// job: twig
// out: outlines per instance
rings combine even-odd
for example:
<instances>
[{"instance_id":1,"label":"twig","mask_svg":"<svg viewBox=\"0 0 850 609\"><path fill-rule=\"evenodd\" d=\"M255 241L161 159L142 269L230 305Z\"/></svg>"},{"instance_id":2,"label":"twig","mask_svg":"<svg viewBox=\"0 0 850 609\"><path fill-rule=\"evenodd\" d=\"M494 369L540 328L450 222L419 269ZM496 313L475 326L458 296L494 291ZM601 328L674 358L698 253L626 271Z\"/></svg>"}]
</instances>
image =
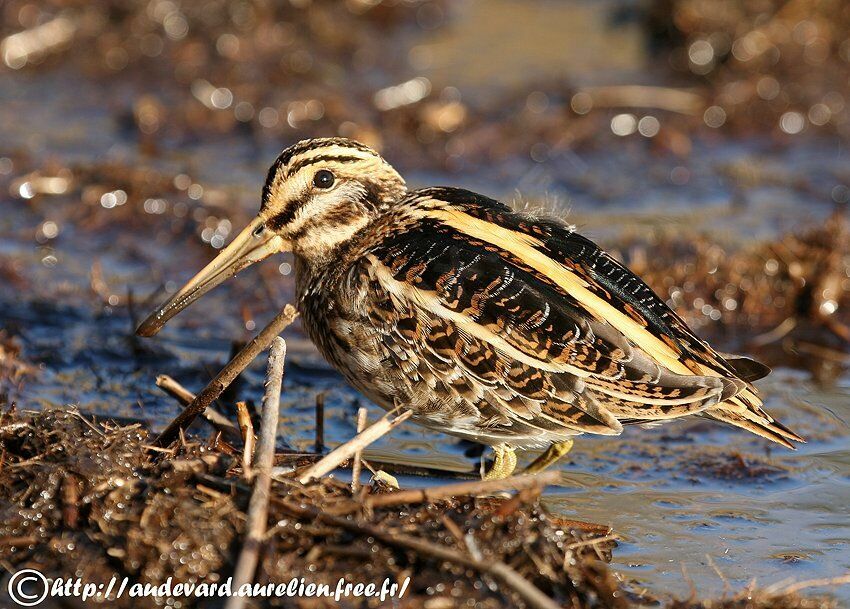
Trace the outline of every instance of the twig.
<instances>
[{"instance_id":1,"label":"twig","mask_svg":"<svg viewBox=\"0 0 850 609\"><path fill-rule=\"evenodd\" d=\"M551 471L533 475L523 475L494 480L489 480L455 483L419 489L412 489L371 496L366 499L364 505L370 508L416 503L432 502L459 496L479 496L501 491L518 491L557 483L561 476L560 472Z\"/></svg>"},{"instance_id":2,"label":"twig","mask_svg":"<svg viewBox=\"0 0 850 609\"><path fill-rule=\"evenodd\" d=\"M388 473L395 475L408 475L431 478L480 480L480 474L464 469L451 469L439 467L418 466L403 462L385 460L386 456L384 451L372 451L367 448L363 450L363 466L371 470L382 469ZM291 473L293 462L299 462L302 467L317 462L325 456L311 452L287 451L279 451L276 456L276 462L279 466L275 475L284 475L285 470Z\"/></svg>"},{"instance_id":3,"label":"twig","mask_svg":"<svg viewBox=\"0 0 850 609\"><path fill-rule=\"evenodd\" d=\"M779 341L790 333L797 326L798 322L797 318L792 316L787 318L776 327L764 333L758 335L749 341L749 345L756 347L764 346Z\"/></svg>"},{"instance_id":4,"label":"twig","mask_svg":"<svg viewBox=\"0 0 850 609\"><path fill-rule=\"evenodd\" d=\"M609 86L588 87L579 91L590 96L594 107L602 107L611 108L622 107L651 108L686 114L695 114L701 111L705 103L703 96L698 93L691 91L666 87L635 85L613 85Z\"/></svg>"},{"instance_id":5,"label":"twig","mask_svg":"<svg viewBox=\"0 0 850 609\"><path fill-rule=\"evenodd\" d=\"M689 574L686 564L684 562L680 563L680 567L683 579L688 583L690 592L689 597L689 601L693 602L697 599L698 593L697 588L693 579Z\"/></svg>"},{"instance_id":6,"label":"twig","mask_svg":"<svg viewBox=\"0 0 850 609\"><path fill-rule=\"evenodd\" d=\"M238 589L245 584L249 584L253 581L259 558L259 549L266 532L270 497L271 477L271 467L273 463L280 407L280 396L286 351L286 343L281 337L275 337L272 342L268 362L265 392L263 402L260 436L257 447L256 464L257 472L247 514L246 537L235 568L233 577L234 589ZM231 596L225 605L225 609L241 609L247 597L239 596Z\"/></svg>"},{"instance_id":7,"label":"twig","mask_svg":"<svg viewBox=\"0 0 850 609\"><path fill-rule=\"evenodd\" d=\"M339 446L319 461L308 468L299 478L300 483L305 484L313 479L322 477L350 458L358 451L369 445L387 433L412 415L412 411L407 410L393 419L390 418L394 412L388 413L383 417L350 440Z\"/></svg>"},{"instance_id":8,"label":"twig","mask_svg":"<svg viewBox=\"0 0 850 609\"><path fill-rule=\"evenodd\" d=\"M169 395L173 397L186 407L195 400L197 396L171 377L167 375L159 375L156 379L156 385ZM241 439L240 433L236 426L228 419L211 406L208 406L206 410L201 414L213 427L231 440Z\"/></svg>"},{"instance_id":9,"label":"twig","mask_svg":"<svg viewBox=\"0 0 850 609\"><path fill-rule=\"evenodd\" d=\"M286 342L281 338L275 337L269 359L266 386L263 401L263 409L261 415L261 432L256 451L256 459L257 467L268 472L273 466L280 406L280 396L282 388L286 350Z\"/></svg>"},{"instance_id":10,"label":"twig","mask_svg":"<svg viewBox=\"0 0 850 609\"><path fill-rule=\"evenodd\" d=\"M479 560L446 547L412 536L382 529L366 523L360 523L341 517L330 515L310 506L297 504L289 500L274 498L274 502L292 513L302 517L323 521L328 524L342 528L366 537L372 537L384 544L414 551L432 558L451 562L474 569L483 574L488 574L501 582L512 590L534 609L559 609L558 605L519 573L503 562L490 558Z\"/></svg>"},{"instance_id":11,"label":"twig","mask_svg":"<svg viewBox=\"0 0 850 609\"><path fill-rule=\"evenodd\" d=\"M255 440L253 424L245 402L241 401L236 403L238 421L242 432L243 440L243 449L242 462L243 476L249 480L252 478L251 467L253 459Z\"/></svg>"},{"instance_id":12,"label":"twig","mask_svg":"<svg viewBox=\"0 0 850 609\"><path fill-rule=\"evenodd\" d=\"M621 537L616 534L610 534L605 536L583 540L571 543L564 547L565 550L573 550L584 547L605 543L611 541L618 541Z\"/></svg>"},{"instance_id":13,"label":"twig","mask_svg":"<svg viewBox=\"0 0 850 609\"><path fill-rule=\"evenodd\" d=\"M286 305L283 311L276 316L260 333L243 348L239 352L197 396L166 428L154 441L154 446L167 446L178 436L180 431L189 426L197 415L202 413L233 381L284 329L292 323L297 316L295 308L291 305Z\"/></svg>"},{"instance_id":14,"label":"twig","mask_svg":"<svg viewBox=\"0 0 850 609\"><path fill-rule=\"evenodd\" d=\"M812 343L804 341L788 341L791 348L799 353L816 356L818 358L843 364L850 363L850 355L838 350L825 347Z\"/></svg>"},{"instance_id":15,"label":"twig","mask_svg":"<svg viewBox=\"0 0 850 609\"><path fill-rule=\"evenodd\" d=\"M57 16L34 27L9 35L0 42L0 51L7 65L19 68L39 57L43 57L49 54L57 53L72 43L81 28L81 18L69 11L65 11Z\"/></svg>"},{"instance_id":16,"label":"twig","mask_svg":"<svg viewBox=\"0 0 850 609\"><path fill-rule=\"evenodd\" d=\"M241 372L240 372L222 393L220 398L223 403L228 404L234 404L238 401L239 387L242 381ZM233 340L231 343L230 350L228 354L228 360L233 359L245 345L245 341ZM258 424L259 420L254 416L254 422Z\"/></svg>"},{"instance_id":17,"label":"twig","mask_svg":"<svg viewBox=\"0 0 850 609\"><path fill-rule=\"evenodd\" d=\"M321 392L316 395L315 406L315 444L314 449L315 453L320 454L324 451L324 416L325 396L325 392Z\"/></svg>"},{"instance_id":18,"label":"twig","mask_svg":"<svg viewBox=\"0 0 850 609\"><path fill-rule=\"evenodd\" d=\"M62 480L61 488L62 510L62 517L64 526L71 529L76 529L78 525L79 521L80 512L79 508L80 504L79 497L80 491L78 479L74 474L68 472Z\"/></svg>"},{"instance_id":19,"label":"twig","mask_svg":"<svg viewBox=\"0 0 850 609\"><path fill-rule=\"evenodd\" d=\"M103 438L105 432L87 418L78 410L75 407L71 412L71 414L82 422L93 431Z\"/></svg>"},{"instance_id":20,"label":"twig","mask_svg":"<svg viewBox=\"0 0 850 609\"><path fill-rule=\"evenodd\" d=\"M806 580L784 586L780 585L774 585L762 590L769 595L786 595L793 594L802 590L815 587L836 586L841 585L850 584L850 574L843 574L845 575L830 578L826 578Z\"/></svg>"},{"instance_id":21,"label":"twig","mask_svg":"<svg viewBox=\"0 0 850 609\"><path fill-rule=\"evenodd\" d=\"M14 547L18 546L25 547L38 543L39 537L33 535L31 536L5 537L0 539L0 547Z\"/></svg>"},{"instance_id":22,"label":"twig","mask_svg":"<svg viewBox=\"0 0 850 609\"><path fill-rule=\"evenodd\" d=\"M728 595L731 590L731 586L729 581L716 564L710 554L706 554L707 561L709 565L715 572L723 583L724 589L724 595Z\"/></svg>"},{"instance_id":23,"label":"twig","mask_svg":"<svg viewBox=\"0 0 850 609\"><path fill-rule=\"evenodd\" d=\"M362 449L358 449L354 454L352 468L352 481L351 483L352 493L356 493L360 485L360 478L362 466ZM356 429L358 434L360 434L366 426L368 410L364 407L359 407L357 413L357 418Z\"/></svg>"}]
</instances>

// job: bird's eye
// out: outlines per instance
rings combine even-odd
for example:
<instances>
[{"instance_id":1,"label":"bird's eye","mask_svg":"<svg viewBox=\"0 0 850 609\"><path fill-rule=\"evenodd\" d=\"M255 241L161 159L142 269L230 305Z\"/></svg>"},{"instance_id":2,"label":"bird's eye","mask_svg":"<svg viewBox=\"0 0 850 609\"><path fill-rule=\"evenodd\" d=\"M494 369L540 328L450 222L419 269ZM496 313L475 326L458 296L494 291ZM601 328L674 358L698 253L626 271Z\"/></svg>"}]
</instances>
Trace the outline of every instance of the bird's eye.
<instances>
[{"instance_id":1,"label":"bird's eye","mask_svg":"<svg viewBox=\"0 0 850 609\"><path fill-rule=\"evenodd\" d=\"M314 186L318 188L326 189L331 187L334 183L335 179L334 174L330 171L324 169L319 171L314 175L313 182Z\"/></svg>"}]
</instances>

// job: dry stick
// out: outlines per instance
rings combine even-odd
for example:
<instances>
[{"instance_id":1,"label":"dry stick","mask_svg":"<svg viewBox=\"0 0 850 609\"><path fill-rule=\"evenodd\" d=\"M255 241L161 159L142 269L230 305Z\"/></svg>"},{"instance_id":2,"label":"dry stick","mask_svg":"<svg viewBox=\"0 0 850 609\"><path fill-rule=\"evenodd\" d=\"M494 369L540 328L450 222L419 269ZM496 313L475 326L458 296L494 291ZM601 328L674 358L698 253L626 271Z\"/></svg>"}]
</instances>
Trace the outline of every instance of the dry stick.
<instances>
[{"instance_id":1,"label":"dry stick","mask_svg":"<svg viewBox=\"0 0 850 609\"><path fill-rule=\"evenodd\" d=\"M271 483L271 468L273 464L280 407L280 396L282 384L286 351L286 343L281 337L275 337L272 343L267 367L266 388L263 400L260 436L256 453L256 475L247 513L246 537L235 568L233 578L234 589L238 590L241 586L253 582L259 559L259 550L266 531L267 525ZM232 596L225 605L225 609L239 609L244 606L246 597Z\"/></svg>"},{"instance_id":2,"label":"dry stick","mask_svg":"<svg viewBox=\"0 0 850 609\"><path fill-rule=\"evenodd\" d=\"M685 114L697 114L704 108L705 102L704 97L695 91L664 87L637 85L613 85L609 86L586 87L578 92L590 96L594 107L635 107L660 109Z\"/></svg>"},{"instance_id":3,"label":"dry stick","mask_svg":"<svg viewBox=\"0 0 850 609\"><path fill-rule=\"evenodd\" d=\"M156 379L156 385L161 388L164 392L178 400L184 406L188 406L192 401L196 399L196 395L168 375L158 375ZM240 433L236 426L222 414L210 406L201 415L216 429L231 440L241 439Z\"/></svg>"},{"instance_id":4,"label":"dry stick","mask_svg":"<svg viewBox=\"0 0 850 609\"><path fill-rule=\"evenodd\" d=\"M290 512L299 516L323 521L328 524L342 528L366 537L373 537L384 544L414 551L433 558L450 562L475 569L481 573L488 574L497 579L517 594L533 609L559 609L559 605L516 571L503 562L490 559L479 560L446 547L412 536L388 531L366 523L359 523L349 519L328 514L309 506L298 504L288 500L273 498L274 502Z\"/></svg>"},{"instance_id":5,"label":"dry stick","mask_svg":"<svg viewBox=\"0 0 850 609\"><path fill-rule=\"evenodd\" d=\"M352 471L352 484L351 482L352 493L356 493L360 485L360 479L362 464L362 448L356 451L353 458ZM357 421L356 425L357 433L360 434L365 428L367 420L367 409L364 407L359 407L357 414Z\"/></svg>"},{"instance_id":6,"label":"dry stick","mask_svg":"<svg viewBox=\"0 0 850 609\"><path fill-rule=\"evenodd\" d=\"M61 490L62 517L64 526L71 529L76 529L79 523L80 509L80 490L78 478L73 474L69 473L62 479Z\"/></svg>"},{"instance_id":7,"label":"dry stick","mask_svg":"<svg viewBox=\"0 0 850 609\"><path fill-rule=\"evenodd\" d=\"M284 370L284 361L286 353L286 342L281 338L275 336L269 358L268 369L265 392L263 400L263 410L261 416L261 432L256 451L256 459L257 467L268 471L273 466L277 433L277 422L279 417L280 399Z\"/></svg>"},{"instance_id":8,"label":"dry stick","mask_svg":"<svg viewBox=\"0 0 850 609\"><path fill-rule=\"evenodd\" d=\"M209 405L220 396L223 392L248 365L288 326L294 321L298 314L292 305L286 305L283 311L276 316L257 336L246 345L239 352L197 396L167 427L154 441L154 445L160 447L168 446L172 441L178 437L179 433L191 424L196 416L204 412Z\"/></svg>"},{"instance_id":9,"label":"dry stick","mask_svg":"<svg viewBox=\"0 0 850 609\"><path fill-rule=\"evenodd\" d=\"M388 473L395 475L413 475L423 477L436 477L440 478L480 480L479 474L470 470L458 469L447 469L439 467L419 466L407 463L383 460L377 452L371 456L369 449L363 449L363 463L367 468L370 464L375 470L382 469ZM305 465L319 461L324 455L308 452L294 452L279 452L276 457L279 472L274 475L281 475L292 471L292 463L296 461L301 462Z\"/></svg>"},{"instance_id":10,"label":"dry stick","mask_svg":"<svg viewBox=\"0 0 850 609\"><path fill-rule=\"evenodd\" d=\"M250 480L252 477L251 468L253 457L255 441L253 424L245 402L241 401L236 403L237 411L237 418L242 432L243 440L243 449L242 462L243 476Z\"/></svg>"},{"instance_id":11,"label":"dry stick","mask_svg":"<svg viewBox=\"0 0 850 609\"><path fill-rule=\"evenodd\" d=\"M339 446L319 461L310 466L299 478L300 483L305 484L311 480L322 477L353 456L357 451L361 450L375 441L411 416L413 412L408 410L399 415L395 419L390 419L394 411L390 412L350 440Z\"/></svg>"},{"instance_id":12,"label":"dry stick","mask_svg":"<svg viewBox=\"0 0 850 609\"><path fill-rule=\"evenodd\" d=\"M564 550L573 550L584 547L596 545L612 541L617 541L622 538L616 533L613 533L608 535L574 542L564 546Z\"/></svg>"},{"instance_id":13,"label":"dry stick","mask_svg":"<svg viewBox=\"0 0 850 609\"><path fill-rule=\"evenodd\" d=\"M371 496L366 499L364 503L367 507L382 507L413 503L432 502L458 496L478 496L500 491L517 491L554 484L560 481L561 473L557 471L551 471L533 475L524 475L514 476L502 479L455 483L419 489L412 489Z\"/></svg>"},{"instance_id":14,"label":"dry stick","mask_svg":"<svg viewBox=\"0 0 850 609\"><path fill-rule=\"evenodd\" d=\"M773 596L794 594L802 590L815 587L839 586L841 585L850 584L850 573L835 577L807 580L786 585L780 584L774 584L763 590L767 594Z\"/></svg>"}]
</instances>

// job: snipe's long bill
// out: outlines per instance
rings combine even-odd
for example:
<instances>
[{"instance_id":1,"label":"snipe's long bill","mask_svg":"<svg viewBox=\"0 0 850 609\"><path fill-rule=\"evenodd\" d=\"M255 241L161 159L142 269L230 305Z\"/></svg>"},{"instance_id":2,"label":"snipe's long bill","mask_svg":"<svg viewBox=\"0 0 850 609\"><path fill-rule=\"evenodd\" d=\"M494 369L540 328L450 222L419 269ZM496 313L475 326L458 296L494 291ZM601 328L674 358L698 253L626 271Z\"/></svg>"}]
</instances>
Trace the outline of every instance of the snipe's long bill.
<instances>
[{"instance_id":1,"label":"snipe's long bill","mask_svg":"<svg viewBox=\"0 0 850 609\"><path fill-rule=\"evenodd\" d=\"M139 326L139 335L152 336L172 317L236 272L277 252L294 252L297 302L304 327L324 357L358 390L383 408L410 407L418 424L492 446L496 459L487 477L509 476L516 464L516 448L546 448L529 469L538 472L568 451L575 436L585 433L619 435L624 425L661 422L692 415L728 423L788 447L804 440L767 414L752 382L770 373L768 368L748 358L720 354L700 339L642 280L592 242L560 221L520 213L499 202L465 190L440 187L409 191L400 175L370 147L342 138L305 140L283 151L269 171L258 216L201 272Z\"/></svg>"},{"instance_id":2,"label":"snipe's long bill","mask_svg":"<svg viewBox=\"0 0 850 609\"><path fill-rule=\"evenodd\" d=\"M198 273L168 301L146 319L137 329L137 335L148 337L155 335L172 317L187 307L209 291L251 264L261 261L275 253L287 251L285 242L281 237L267 230L261 219L257 218L252 222L208 265Z\"/></svg>"}]
</instances>

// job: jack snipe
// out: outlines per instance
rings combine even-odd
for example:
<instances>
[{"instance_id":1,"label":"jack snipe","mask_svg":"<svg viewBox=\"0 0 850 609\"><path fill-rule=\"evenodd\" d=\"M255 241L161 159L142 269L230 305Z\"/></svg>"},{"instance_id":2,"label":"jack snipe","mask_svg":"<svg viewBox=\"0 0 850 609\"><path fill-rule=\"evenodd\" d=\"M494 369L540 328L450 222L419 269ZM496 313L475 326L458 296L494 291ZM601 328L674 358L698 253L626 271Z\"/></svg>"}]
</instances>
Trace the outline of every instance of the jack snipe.
<instances>
[{"instance_id":1,"label":"jack snipe","mask_svg":"<svg viewBox=\"0 0 850 609\"><path fill-rule=\"evenodd\" d=\"M750 359L721 355L697 337L643 281L593 243L558 221L527 216L484 196L454 188L429 188L409 192L402 177L371 148L348 139L332 138L303 141L283 151L269 171L258 216L221 254L139 327L139 335L152 336L173 316L240 269L280 251L294 252L298 303L306 330L325 358L367 397L388 410L401 405L412 410L418 424L492 446L496 459L488 477L508 476L516 465L515 448L548 447L529 469L539 471L569 450L574 436L584 433L618 435L626 424L658 422L694 414L734 425L788 447L803 440L765 412L752 382L770 371Z\"/></svg>"}]
</instances>

